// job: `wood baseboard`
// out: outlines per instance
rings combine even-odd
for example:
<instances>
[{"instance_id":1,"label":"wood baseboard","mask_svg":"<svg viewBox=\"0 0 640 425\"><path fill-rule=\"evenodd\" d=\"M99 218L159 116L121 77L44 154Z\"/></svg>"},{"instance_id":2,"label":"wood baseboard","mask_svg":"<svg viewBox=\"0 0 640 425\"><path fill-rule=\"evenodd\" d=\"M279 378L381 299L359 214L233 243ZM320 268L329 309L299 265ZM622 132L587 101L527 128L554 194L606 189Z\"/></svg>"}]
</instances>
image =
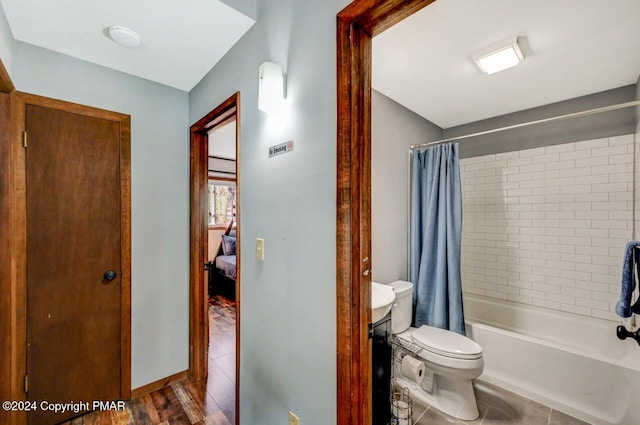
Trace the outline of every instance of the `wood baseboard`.
<instances>
[{"instance_id":1,"label":"wood baseboard","mask_svg":"<svg viewBox=\"0 0 640 425\"><path fill-rule=\"evenodd\" d=\"M188 371L186 370L170 376L156 381L135 389L131 390L131 398L135 399L147 394L165 387L175 382L186 380L188 377Z\"/></svg>"}]
</instances>

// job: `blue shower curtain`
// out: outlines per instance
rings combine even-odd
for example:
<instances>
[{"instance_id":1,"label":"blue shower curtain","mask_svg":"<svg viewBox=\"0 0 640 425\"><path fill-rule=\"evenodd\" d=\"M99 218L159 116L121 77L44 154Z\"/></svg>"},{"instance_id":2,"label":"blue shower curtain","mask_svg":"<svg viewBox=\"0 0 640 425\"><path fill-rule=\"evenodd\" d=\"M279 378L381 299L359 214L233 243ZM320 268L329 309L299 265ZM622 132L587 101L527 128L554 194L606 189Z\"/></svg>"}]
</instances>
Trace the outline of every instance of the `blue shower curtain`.
<instances>
[{"instance_id":1,"label":"blue shower curtain","mask_svg":"<svg viewBox=\"0 0 640 425\"><path fill-rule=\"evenodd\" d=\"M412 154L410 247L411 251L410 266L411 274L410 278L414 285L415 326L427 325L454 331L464 335L465 331L462 297L460 261L461 255L462 205L458 150L458 144L444 144L421 151L414 150Z\"/></svg>"}]
</instances>

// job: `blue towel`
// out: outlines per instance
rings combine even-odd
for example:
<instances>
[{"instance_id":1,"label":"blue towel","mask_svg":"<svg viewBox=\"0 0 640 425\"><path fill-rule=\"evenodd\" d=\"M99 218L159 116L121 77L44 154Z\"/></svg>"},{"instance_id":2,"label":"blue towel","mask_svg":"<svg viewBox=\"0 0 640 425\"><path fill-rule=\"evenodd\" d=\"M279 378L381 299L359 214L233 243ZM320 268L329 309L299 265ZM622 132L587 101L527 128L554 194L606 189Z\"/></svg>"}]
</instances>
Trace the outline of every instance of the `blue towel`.
<instances>
[{"instance_id":1,"label":"blue towel","mask_svg":"<svg viewBox=\"0 0 640 425\"><path fill-rule=\"evenodd\" d=\"M640 298L632 307L631 304L632 293L635 288L635 275L633 267L635 264L640 276L640 247L640 241L629 241L625 247L622 271L621 288L621 292L620 299L616 305L615 310L618 315L624 318L629 317L634 313L640 314Z\"/></svg>"}]
</instances>

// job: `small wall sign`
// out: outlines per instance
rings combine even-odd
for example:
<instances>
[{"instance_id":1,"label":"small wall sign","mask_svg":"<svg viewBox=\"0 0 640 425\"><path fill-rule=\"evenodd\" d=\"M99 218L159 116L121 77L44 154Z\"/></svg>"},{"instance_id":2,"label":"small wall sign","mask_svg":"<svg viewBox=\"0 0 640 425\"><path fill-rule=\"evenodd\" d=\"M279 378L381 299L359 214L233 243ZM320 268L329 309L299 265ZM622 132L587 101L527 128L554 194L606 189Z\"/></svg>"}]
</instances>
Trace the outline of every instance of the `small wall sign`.
<instances>
[{"instance_id":1,"label":"small wall sign","mask_svg":"<svg viewBox=\"0 0 640 425\"><path fill-rule=\"evenodd\" d=\"M292 152L294 147L294 143L292 139L290 141L269 147L269 158L287 153Z\"/></svg>"}]
</instances>

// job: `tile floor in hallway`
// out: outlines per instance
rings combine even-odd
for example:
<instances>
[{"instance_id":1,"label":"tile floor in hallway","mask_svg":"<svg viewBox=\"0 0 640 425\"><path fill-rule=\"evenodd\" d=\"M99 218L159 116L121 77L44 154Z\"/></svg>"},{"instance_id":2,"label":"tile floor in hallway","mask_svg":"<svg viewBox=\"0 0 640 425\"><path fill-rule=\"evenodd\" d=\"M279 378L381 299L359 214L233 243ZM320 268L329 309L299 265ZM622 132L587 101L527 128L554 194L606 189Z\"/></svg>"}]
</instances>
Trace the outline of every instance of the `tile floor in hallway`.
<instances>
[{"instance_id":1,"label":"tile floor in hallway","mask_svg":"<svg viewBox=\"0 0 640 425\"><path fill-rule=\"evenodd\" d=\"M235 303L221 296L210 298L209 307L210 331L209 364L209 378L207 383L195 383L183 381L127 402L124 411L98 411L74 419L62 425L235 425L235 328L236 324Z\"/></svg>"},{"instance_id":2,"label":"tile floor in hallway","mask_svg":"<svg viewBox=\"0 0 640 425\"><path fill-rule=\"evenodd\" d=\"M474 384L480 416L476 421L461 421L446 415L431 407L424 408L414 403L413 418L416 425L554 425L589 425L587 423L533 401L484 382L478 382Z\"/></svg>"}]
</instances>

